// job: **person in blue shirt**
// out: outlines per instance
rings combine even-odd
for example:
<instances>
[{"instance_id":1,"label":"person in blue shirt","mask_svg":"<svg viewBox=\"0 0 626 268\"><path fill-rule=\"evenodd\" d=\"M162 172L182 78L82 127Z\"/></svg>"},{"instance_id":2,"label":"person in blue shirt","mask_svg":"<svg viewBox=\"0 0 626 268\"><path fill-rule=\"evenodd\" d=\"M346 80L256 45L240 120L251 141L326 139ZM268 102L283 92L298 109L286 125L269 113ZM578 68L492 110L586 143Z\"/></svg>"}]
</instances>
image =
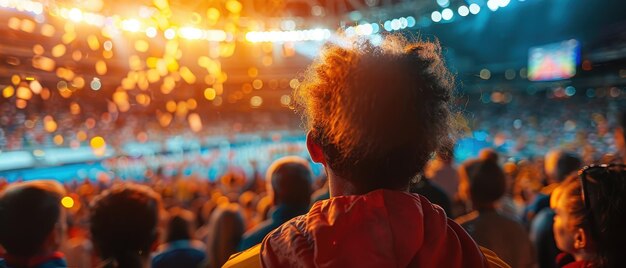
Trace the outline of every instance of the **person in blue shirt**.
<instances>
[{"instance_id":1,"label":"person in blue shirt","mask_svg":"<svg viewBox=\"0 0 626 268\"><path fill-rule=\"evenodd\" d=\"M0 195L0 243L6 251L5 259L0 262L0 267L31 267L36 268L63 267L67 266L62 253L58 251L60 245L64 238L67 228L65 212L61 205L61 200L65 194L63 186L56 181L41 180L13 184L7 187Z\"/></svg>"},{"instance_id":2,"label":"person in blue shirt","mask_svg":"<svg viewBox=\"0 0 626 268\"><path fill-rule=\"evenodd\" d=\"M194 214L190 211L175 207L169 210L169 220L168 224L165 244L161 245L155 254L152 259L152 268L183 267L197 267L202 264L206 257L206 246L200 241L193 239L192 235L194 231Z\"/></svg>"},{"instance_id":3,"label":"person in blue shirt","mask_svg":"<svg viewBox=\"0 0 626 268\"><path fill-rule=\"evenodd\" d=\"M307 213L310 205L310 200L312 192L312 174L308 162L300 157L289 156L276 160L268 169L266 176L267 189L268 193L273 199L273 206L270 212L271 214L269 218L244 234L243 238L239 245L239 251L245 250L261 242L267 234L285 222L297 216L302 215Z\"/></svg>"}]
</instances>

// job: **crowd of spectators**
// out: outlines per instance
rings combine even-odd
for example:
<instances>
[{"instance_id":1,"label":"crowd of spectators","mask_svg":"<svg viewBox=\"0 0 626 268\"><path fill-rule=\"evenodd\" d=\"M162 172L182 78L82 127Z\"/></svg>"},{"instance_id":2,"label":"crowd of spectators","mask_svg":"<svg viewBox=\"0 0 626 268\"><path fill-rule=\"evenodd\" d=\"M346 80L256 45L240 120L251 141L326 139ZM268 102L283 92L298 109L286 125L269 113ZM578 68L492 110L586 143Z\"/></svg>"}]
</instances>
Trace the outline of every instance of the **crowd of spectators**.
<instances>
[{"instance_id":1,"label":"crowd of spectators","mask_svg":"<svg viewBox=\"0 0 626 268\"><path fill-rule=\"evenodd\" d=\"M620 267L625 234L621 227L626 217L623 194L626 189L626 169L614 155L626 156L626 113L609 129L606 116L591 123L575 122L573 129L596 134L608 147L595 146L595 140L585 134L580 138L602 154L589 154L561 145L558 130L539 130L559 119L534 122L535 115L513 120L512 130L499 130L513 115L484 117L478 114L467 126L488 130L486 140L493 139L494 149L486 149L459 164L455 163L451 135L453 113L448 106L454 84L441 58L439 44L427 42L410 43L402 38L389 36L380 47L360 43L353 48L329 44L298 90L299 104L308 120L306 146L310 159L293 156L282 157L267 165L251 162L252 172L241 172L230 166L215 180L206 180L183 171L188 162L169 172L163 167L146 165L144 176L131 182L119 178L114 169L110 179L59 182L46 180L9 183L0 180L0 267L223 267L293 267L297 266L352 267ZM528 141L504 153L506 141L523 133L516 120L528 121L538 133L528 134ZM320 163L326 172L320 178L314 175L311 162ZM513 157L525 151L526 145L533 148L533 157ZM577 116L556 113L555 118L585 118ZM614 164L589 166L576 173L581 166L609 162ZM539 135L548 136L541 143ZM391 88L381 94L380 88Z\"/></svg>"}]
</instances>

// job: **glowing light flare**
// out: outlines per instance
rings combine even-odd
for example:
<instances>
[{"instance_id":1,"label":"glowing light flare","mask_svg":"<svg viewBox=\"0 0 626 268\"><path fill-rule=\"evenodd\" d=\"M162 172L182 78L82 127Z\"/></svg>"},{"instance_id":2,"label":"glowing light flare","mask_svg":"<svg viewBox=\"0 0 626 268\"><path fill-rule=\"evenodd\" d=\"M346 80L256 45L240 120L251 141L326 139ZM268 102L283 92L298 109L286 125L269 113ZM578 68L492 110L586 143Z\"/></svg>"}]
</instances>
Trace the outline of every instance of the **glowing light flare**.
<instances>
[{"instance_id":1,"label":"glowing light flare","mask_svg":"<svg viewBox=\"0 0 626 268\"><path fill-rule=\"evenodd\" d=\"M474 14L478 14L480 11L480 6L478 4L474 3L472 3L471 5L470 3L469 9L470 13L476 15Z\"/></svg>"},{"instance_id":2,"label":"glowing light flare","mask_svg":"<svg viewBox=\"0 0 626 268\"><path fill-rule=\"evenodd\" d=\"M433 22L440 22L442 20L442 16L441 12L437 11L435 11L431 13L431 18Z\"/></svg>"},{"instance_id":3,"label":"glowing light flare","mask_svg":"<svg viewBox=\"0 0 626 268\"><path fill-rule=\"evenodd\" d=\"M191 98L187 100L187 107L191 110L195 110L197 108L197 104L198 105L196 100L192 98Z\"/></svg>"},{"instance_id":4,"label":"glowing light flare","mask_svg":"<svg viewBox=\"0 0 626 268\"><path fill-rule=\"evenodd\" d=\"M173 116L169 113L165 113L158 115L158 119L159 123L162 127L168 127L171 122L173 118Z\"/></svg>"},{"instance_id":5,"label":"glowing light flare","mask_svg":"<svg viewBox=\"0 0 626 268\"><path fill-rule=\"evenodd\" d=\"M73 115L79 115L81 113L81 109L79 104L75 102L71 102L73 103L70 103L70 113Z\"/></svg>"},{"instance_id":6,"label":"glowing light flare","mask_svg":"<svg viewBox=\"0 0 626 268\"><path fill-rule=\"evenodd\" d=\"M72 85L76 88L80 89L84 88L86 82L85 81L83 77L79 76L76 76L72 81Z\"/></svg>"},{"instance_id":7,"label":"glowing light flare","mask_svg":"<svg viewBox=\"0 0 626 268\"><path fill-rule=\"evenodd\" d=\"M32 80L30 84L30 88L34 94L40 94L43 88L39 81L35 80Z\"/></svg>"},{"instance_id":8,"label":"glowing light flare","mask_svg":"<svg viewBox=\"0 0 626 268\"><path fill-rule=\"evenodd\" d=\"M174 29L170 28L166 30L165 29L164 35L166 39L171 40L175 38L176 36L176 31Z\"/></svg>"},{"instance_id":9,"label":"glowing light flare","mask_svg":"<svg viewBox=\"0 0 626 268\"><path fill-rule=\"evenodd\" d=\"M98 60L95 65L96 73L101 76L106 74L108 70L105 61L101 60Z\"/></svg>"},{"instance_id":10,"label":"glowing light flare","mask_svg":"<svg viewBox=\"0 0 626 268\"><path fill-rule=\"evenodd\" d=\"M467 6L463 5L459 7L458 10L459 15L465 17L463 16L467 16L470 12L469 8Z\"/></svg>"},{"instance_id":11,"label":"glowing light flare","mask_svg":"<svg viewBox=\"0 0 626 268\"><path fill-rule=\"evenodd\" d=\"M103 47L105 51L111 51L113 47L113 43L109 40L108 40L103 43Z\"/></svg>"},{"instance_id":12,"label":"glowing light flare","mask_svg":"<svg viewBox=\"0 0 626 268\"><path fill-rule=\"evenodd\" d=\"M498 11L496 10L500 7L499 2L500 1L494 0L488 0L487 3L488 8L492 11Z\"/></svg>"},{"instance_id":13,"label":"glowing light flare","mask_svg":"<svg viewBox=\"0 0 626 268\"><path fill-rule=\"evenodd\" d=\"M441 12L442 16L443 19L447 21L451 20L453 17L454 13L451 9L447 8Z\"/></svg>"},{"instance_id":14,"label":"glowing light flare","mask_svg":"<svg viewBox=\"0 0 626 268\"><path fill-rule=\"evenodd\" d=\"M100 48L100 43L98 39L95 35L89 35L87 39L87 41L88 45L91 50L96 51Z\"/></svg>"},{"instance_id":15,"label":"glowing light flare","mask_svg":"<svg viewBox=\"0 0 626 268\"><path fill-rule=\"evenodd\" d=\"M484 80L487 80L491 78L491 72L487 69L482 69L479 74L480 78Z\"/></svg>"},{"instance_id":16,"label":"glowing light flare","mask_svg":"<svg viewBox=\"0 0 626 268\"><path fill-rule=\"evenodd\" d=\"M53 141L56 145L63 145L64 141L64 139L62 135L58 134L54 136Z\"/></svg>"},{"instance_id":17,"label":"glowing light flare","mask_svg":"<svg viewBox=\"0 0 626 268\"><path fill-rule=\"evenodd\" d=\"M38 44L37 44L33 46L33 53L36 55L42 55L45 51L42 45Z\"/></svg>"},{"instance_id":18,"label":"glowing light flare","mask_svg":"<svg viewBox=\"0 0 626 268\"><path fill-rule=\"evenodd\" d=\"M194 84L196 81L196 76L191 71L188 67L184 66L180 68L180 75L185 82L189 84Z\"/></svg>"},{"instance_id":19,"label":"glowing light flare","mask_svg":"<svg viewBox=\"0 0 626 268\"><path fill-rule=\"evenodd\" d=\"M251 67L250 69L249 67L247 74L248 72L248 75L252 78L257 77L259 72L257 68L253 67Z\"/></svg>"},{"instance_id":20,"label":"glowing light flare","mask_svg":"<svg viewBox=\"0 0 626 268\"><path fill-rule=\"evenodd\" d=\"M2 0L4 1L0 1L0 7L4 8L15 9L13 10L23 11L39 15L43 13L43 4L39 2L35 1L27 0Z\"/></svg>"},{"instance_id":21,"label":"glowing light flare","mask_svg":"<svg viewBox=\"0 0 626 268\"><path fill-rule=\"evenodd\" d=\"M4 98L9 98L13 96L15 92L15 88L14 90L13 86L9 85L3 89L2 94Z\"/></svg>"},{"instance_id":22,"label":"glowing light flare","mask_svg":"<svg viewBox=\"0 0 626 268\"><path fill-rule=\"evenodd\" d=\"M444 8L449 6L450 2L449 0L436 0L437 4L442 7L444 7Z\"/></svg>"},{"instance_id":23,"label":"glowing light flare","mask_svg":"<svg viewBox=\"0 0 626 268\"><path fill-rule=\"evenodd\" d=\"M62 56L66 53L66 49L65 45L61 44L58 44L52 48L52 56L57 57L57 58Z\"/></svg>"},{"instance_id":24,"label":"glowing light flare","mask_svg":"<svg viewBox=\"0 0 626 268\"><path fill-rule=\"evenodd\" d=\"M225 4L226 9L232 13L236 14L240 13L243 7L241 3L239 1L235 0L227 0Z\"/></svg>"},{"instance_id":25,"label":"glowing light flare","mask_svg":"<svg viewBox=\"0 0 626 268\"><path fill-rule=\"evenodd\" d=\"M150 104L151 100L150 96L146 94L137 94L135 98L138 104L142 105L143 106L147 106Z\"/></svg>"},{"instance_id":26,"label":"glowing light flare","mask_svg":"<svg viewBox=\"0 0 626 268\"><path fill-rule=\"evenodd\" d=\"M259 79L255 79L252 83L252 87L257 90L260 90L263 86L263 81Z\"/></svg>"},{"instance_id":27,"label":"glowing light flare","mask_svg":"<svg viewBox=\"0 0 626 268\"><path fill-rule=\"evenodd\" d=\"M100 148L106 146L106 143L103 137L99 136L94 136L90 141L90 146L94 149Z\"/></svg>"},{"instance_id":28,"label":"glowing light flare","mask_svg":"<svg viewBox=\"0 0 626 268\"><path fill-rule=\"evenodd\" d=\"M54 132L56 131L58 126L56 122L52 116L48 115L46 116L45 116L43 120L44 126L44 130L50 133Z\"/></svg>"},{"instance_id":29,"label":"glowing light flare","mask_svg":"<svg viewBox=\"0 0 626 268\"><path fill-rule=\"evenodd\" d=\"M148 27L146 30L146 36L152 38L156 37L157 35L157 29L154 27Z\"/></svg>"},{"instance_id":30,"label":"glowing light flare","mask_svg":"<svg viewBox=\"0 0 626 268\"><path fill-rule=\"evenodd\" d=\"M26 100L21 99L17 99L15 103L16 107L16 108L21 109L25 109L28 103Z\"/></svg>"},{"instance_id":31,"label":"glowing light flare","mask_svg":"<svg viewBox=\"0 0 626 268\"><path fill-rule=\"evenodd\" d=\"M193 132L199 132L201 131L203 127L202 122L200 116L196 113L191 113L188 117L188 122L190 127Z\"/></svg>"},{"instance_id":32,"label":"glowing light flare","mask_svg":"<svg viewBox=\"0 0 626 268\"><path fill-rule=\"evenodd\" d=\"M176 116L182 118L184 118L187 114L189 110L185 101L181 101L177 103Z\"/></svg>"},{"instance_id":33,"label":"glowing light flare","mask_svg":"<svg viewBox=\"0 0 626 268\"><path fill-rule=\"evenodd\" d=\"M260 107L262 105L263 101L263 99L259 96L253 96L250 100L250 105L254 108Z\"/></svg>"},{"instance_id":34,"label":"glowing light flare","mask_svg":"<svg viewBox=\"0 0 626 268\"><path fill-rule=\"evenodd\" d=\"M55 35L56 30L54 26L50 24L45 24L41 26L41 34L47 37L51 37Z\"/></svg>"},{"instance_id":35,"label":"glowing light flare","mask_svg":"<svg viewBox=\"0 0 626 268\"><path fill-rule=\"evenodd\" d=\"M187 39L193 40L200 39L204 38L206 34L204 31L197 28L191 27L184 27L179 29L178 34L181 37Z\"/></svg>"},{"instance_id":36,"label":"glowing light flare","mask_svg":"<svg viewBox=\"0 0 626 268\"><path fill-rule=\"evenodd\" d=\"M289 106L291 103L291 97L288 95L282 95L280 99L281 104L284 106Z\"/></svg>"},{"instance_id":37,"label":"glowing light flare","mask_svg":"<svg viewBox=\"0 0 626 268\"><path fill-rule=\"evenodd\" d=\"M90 83L90 88L95 91L97 91L101 89L102 85L100 79L94 77Z\"/></svg>"},{"instance_id":38,"label":"glowing light flare","mask_svg":"<svg viewBox=\"0 0 626 268\"><path fill-rule=\"evenodd\" d=\"M69 209L73 208L75 203L73 199L70 196L66 196L62 198L61 201L62 206L68 209Z\"/></svg>"},{"instance_id":39,"label":"glowing light flare","mask_svg":"<svg viewBox=\"0 0 626 268\"><path fill-rule=\"evenodd\" d=\"M211 88L208 88L204 90L204 95L205 99L206 99L210 101L214 100L216 96L216 92L215 89Z\"/></svg>"},{"instance_id":40,"label":"glowing light flare","mask_svg":"<svg viewBox=\"0 0 626 268\"><path fill-rule=\"evenodd\" d=\"M11 76L11 81L13 85L18 85L21 81L21 77L18 75L16 74Z\"/></svg>"},{"instance_id":41,"label":"glowing light flare","mask_svg":"<svg viewBox=\"0 0 626 268\"><path fill-rule=\"evenodd\" d=\"M83 55L82 56L82 52L80 50L76 50L72 52L72 59L77 62L81 60Z\"/></svg>"},{"instance_id":42,"label":"glowing light flare","mask_svg":"<svg viewBox=\"0 0 626 268\"><path fill-rule=\"evenodd\" d=\"M133 19L126 19L121 22L121 29L125 30L123 31L134 32L138 32L141 30L142 26L141 22L139 20Z\"/></svg>"},{"instance_id":43,"label":"glowing light flare","mask_svg":"<svg viewBox=\"0 0 626 268\"><path fill-rule=\"evenodd\" d=\"M218 22L220 15L220 13L218 9L214 8L209 8L207 11L207 18L210 24L215 24Z\"/></svg>"},{"instance_id":44,"label":"glowing light flare","mask_svg":"<svg viewBox=\"0 0 626 268\"><path fill-rule=\"evenodd\" d=\"M135 40L134 46L135 50L139 52L147 52L149 48L149 44L147 41L143 40L137 40L136 42Z\"/></svg>"},{"instance_id":45,"label":"glowing light flare","mask_svg":"<svg viewBox=\"0 0 626 268\"><path fill-rule=\"evenodd\" d=\"M166 102L166 110L171 113L175 112L177 109L177 105L175 101L169 100L171 101Z\"/></svg>"},{"instance_id":46,"label":"glowing light flare","mask_svg":"<svg viewBox=\"0 0 626 268\"><path fill-rule=\"evenodd\" d=\"M23 86L19 86L17 89L16 93L16 97L23 100L29 100L32 98L33 94L33 92L27 87Z\"/></svg>"},{"instance_id":47,"label":"glowing light flare","mask_svg":"<svg viewBox=\"0 0 626 268\"><path fill-rule=\"evenodd\" d=\"M297 89L299 87L300 83L300 81L299 80L294 78L290 80L289 85L292 89Z\"/></svg>"},{"instance_id":48,"label":"glowing light flare","mask_svg":"<svg viewBox=\"0 0 626 268\"><path fill-rule=\"evenodd\" d=\"M83 15L82 11L77 8L73 8L69 11L68 16L68 18L73 21L75 22L79 22L83 19Z\"/></svg>"},{"instance_id":49,"label":"glowing light flare","mask_svg":"<svg viewBox=\"0 0 626 268\"><path fill-rule=\"evenodd\" d=\"M330 30L326 29L321 29L316 29L307 30L289 31L280 31L258 32L250 32L246 33L246 40L253 43L260 42L279 42L312 41L321 41L330 38L331 34Z\"/></svg>"},{"instance_id":50,"label":"glowing light flare","mask_svg":"<svg viewBox=\"0 0 626 268\"><path fill-rule=\"evenodd\" d=\"M43 88L42 93L41 91L40 95L43 100L48 100L50 98L51 94L50 90L47 88Z\"/></svg>"}]
</instances>

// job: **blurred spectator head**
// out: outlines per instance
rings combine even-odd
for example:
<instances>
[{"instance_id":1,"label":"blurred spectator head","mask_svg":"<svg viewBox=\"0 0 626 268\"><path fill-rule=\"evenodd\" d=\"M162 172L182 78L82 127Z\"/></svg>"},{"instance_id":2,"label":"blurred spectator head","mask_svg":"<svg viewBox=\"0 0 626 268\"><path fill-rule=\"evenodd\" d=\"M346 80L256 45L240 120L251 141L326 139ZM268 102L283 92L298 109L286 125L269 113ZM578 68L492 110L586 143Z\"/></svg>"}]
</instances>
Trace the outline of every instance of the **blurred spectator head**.
<instances>
[{"instance_id":1,"label":"blurred spectator head","mask_svg":"<svg viewBox=\"0 0 626 268\"><path fill-rule=\"evenodd\" d=\"M493 207L493 204L504 195L506 188L506 183L505 174L498 164L491 159L474 159L464 162L461 166L459 172L460 177L459 192L460 197L466 201L470 201L475 209L488 208Z\"/></svg>"},{"instance_id":2,"label":"blurred spectator head","mask_svg":"<svg viewBox=\"0 0 626 268\"><path fill-rule=\"evenodd\" d=\"M90 219L92 236L95 250L103 261L111 263L118 267L140 267L142 263L149 260L151 250L155 248L158 237L157 225L159 221L159 212L161 208L161 199L153 190L146 186L130 184L118 184L98 196L92 201Z\"/></svg>"},{"instance_id":3,"label":"blurred spectator head","mask_svg":"<svg viewBox=\"0 0 626 268\"><path fill-rule=\"evenodd\" d=\"M63 240L67 229L65 212L61 205L61 200L65 193L63 186L56 181L40 180L11 184L0 195L0 242L9 255L19 258L27 258L56 251Z\"/></svg>"},{"instance_id":4,"label":"blurred spectator head","mask_svg":"<svg viewBox=\"0 0 626 268\"><path fill-rule=\"evenodd\" d=\"M560 182L564 180L569 175L573 172L578 170L581 166L581 161L579 157L573 153L557 150L553 150L555 151L551 151L546 155L544 165L546 174L550 182Z\"/></svg>"},{"instance_id":5,"label":"blurred spectator head","mask_svg":"<svg viewBox=\"0 0 626 268\"><path fill-rule=\"evenodd\" d=\"M618 117L618 126L616 129L615 136L616 144L618 148L621 151L623 159L626 163L626 109L622 110L624 111L621 111Z\"/></svg>"},{"instance_id":6,"label":"blurred spectator head","mask_svg":"<svg viewBox=\"0 0 626 268\"><path fill-rule=\"evenodd\" d=\"M356 188L356 192L366 192L376 189L407 189L410 181L421 172L433 153L443 145L450 145L449 135L451 120L450 104L455 81L443 63L439 42L410 42L398 35L389 35L378 45L374 45L364 39L346 45L329 42L322 51L320 56L304 75L304 80L296 91L297 107L307 120L308 126L307 146L314 161L324 164L331 174L346 181Z\"/></svg>"},{"instance_id":7,"label":"blurred spectator head","mask_svg":"<svg viewBox=\"0 0 626 268\"><path fill-rule=\"evenodd\" d=\"M195 230L194 221L194 215L191 211L183 209L178 207L174 207L168 211L169 213L169 218L166 237L165 242L169 243L180 240L190 240L193 238L193 234Z\"/></svg>"},{"instance_id":8,"label":"blurred spectator head","mask_svg":"<svg viewBox=\"0 0 626 268\"><path fill-rule=\"evenodd\" d=\"M279 159L272 163L268 169L266 174L267 190L273 201L274 205L287 205L300 207L309 205L312 192L312 174L308 162L303 158L292 156L287 156Z\"/></svg>"},{"instance_id":9,"label":"blurred spectator head","mask_svg":"<svg viewBox=\"0 0 626 268\"><path fill-rule=\"evenodd\" d=\"M494 149L490 148L484 148L486 149L482 149L479 153L479 158L485 160L489 160L493 162L498 163L499 159L499 155Z\"/></svg>"},{"instance_id":10,"label":"blurred spectator head","mask_svg":"<svg viewBox=\"0 0 626 268\"><path fill-rule=\"evenodd\" d=\"M623 242L626 238L626 231L623 227L623 223L626 222L626 201L623 193L626 191L626 168L622 167L604 168L588 169L585 176L570 175L551 195L551 206L555 211L554 233L557 245L560 249L573 255L580 254L585 254L592 257L593 267L617 267L623 265ZM582 178L586 181L583 191Z\"/></svg>"},{"instance_id":11,"label":"blurred spectator head","mask_svg":"<svg viewBox=\"0 0 626 268\"><path fill-rule=\"evenodd\" d=\"M235 203L223 205L217 207L211 217L210 224L209 238L207 244L209 267L221 267L229 258L233 254L237 252L237 247L244 233L244 221L241 212L241 208Z\"/></svg>"}]
</instances>

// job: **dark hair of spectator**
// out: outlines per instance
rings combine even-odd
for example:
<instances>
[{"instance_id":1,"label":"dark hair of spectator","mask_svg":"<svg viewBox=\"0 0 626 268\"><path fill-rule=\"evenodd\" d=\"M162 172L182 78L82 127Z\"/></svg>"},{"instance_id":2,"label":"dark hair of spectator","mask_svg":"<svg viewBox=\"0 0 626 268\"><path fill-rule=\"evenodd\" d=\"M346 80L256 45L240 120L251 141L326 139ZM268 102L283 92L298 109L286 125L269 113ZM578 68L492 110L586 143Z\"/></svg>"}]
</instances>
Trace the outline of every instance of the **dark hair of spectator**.
<instances>
[{"instance_id":1,"label":"dark hair of spectator","mask_svg":"<svg viewBox=\"0 0 626 268\"><path fill-rule=\"evenodd\" d=\"M486 159L475 159L469 160L462 164L460 171L460 175L461 183L469 187L469 194L474 206L478 208L491 205L503 196L506 190L506 184L505 175L501 167L491 158Z\"/></svg>"},{"instance_id":2,"label":"dark hair of spectator","mask_svg":"<svg viewBox=\"0 0 626 268\"><path fill-rule=\"evenodd\" d=\"M61 209L60 201L64 193L62 186L56 182L48 181L35 181L12 185L7 188L0 195L0 243L8 253L14 256L22 258L28 258L40 253L44 242L53 230L59 220Z\"/></svg>"},{"instance_id":3,"label":"dark hair of spectator","mask_svg":"<svg viewBox=\"0 0 626 268\"><path fill-rule=\"evenodd\" d=\"M158 239L157 226L161 204L160 197L148 187L138 185L126 184L124 185L117 185L97 196L92 202L90 218L92 239L96 250L103 261L109 261L109 266L120 267L141 267L143 259L149 256L153 243Z\"/></svg>"},{"instance_id":4,"label":"dark hair of spectator","mask_svg":"<svg viewBox=\"0 0 626 268\"><path fill-rule=\"evenodd\" d=\"M192 239L193 226L193 212L179 208L174 208L169 210L169 221L167 231L166 242L170 243L179 240L188 240Z\"/></svg>"}]
</instances>

